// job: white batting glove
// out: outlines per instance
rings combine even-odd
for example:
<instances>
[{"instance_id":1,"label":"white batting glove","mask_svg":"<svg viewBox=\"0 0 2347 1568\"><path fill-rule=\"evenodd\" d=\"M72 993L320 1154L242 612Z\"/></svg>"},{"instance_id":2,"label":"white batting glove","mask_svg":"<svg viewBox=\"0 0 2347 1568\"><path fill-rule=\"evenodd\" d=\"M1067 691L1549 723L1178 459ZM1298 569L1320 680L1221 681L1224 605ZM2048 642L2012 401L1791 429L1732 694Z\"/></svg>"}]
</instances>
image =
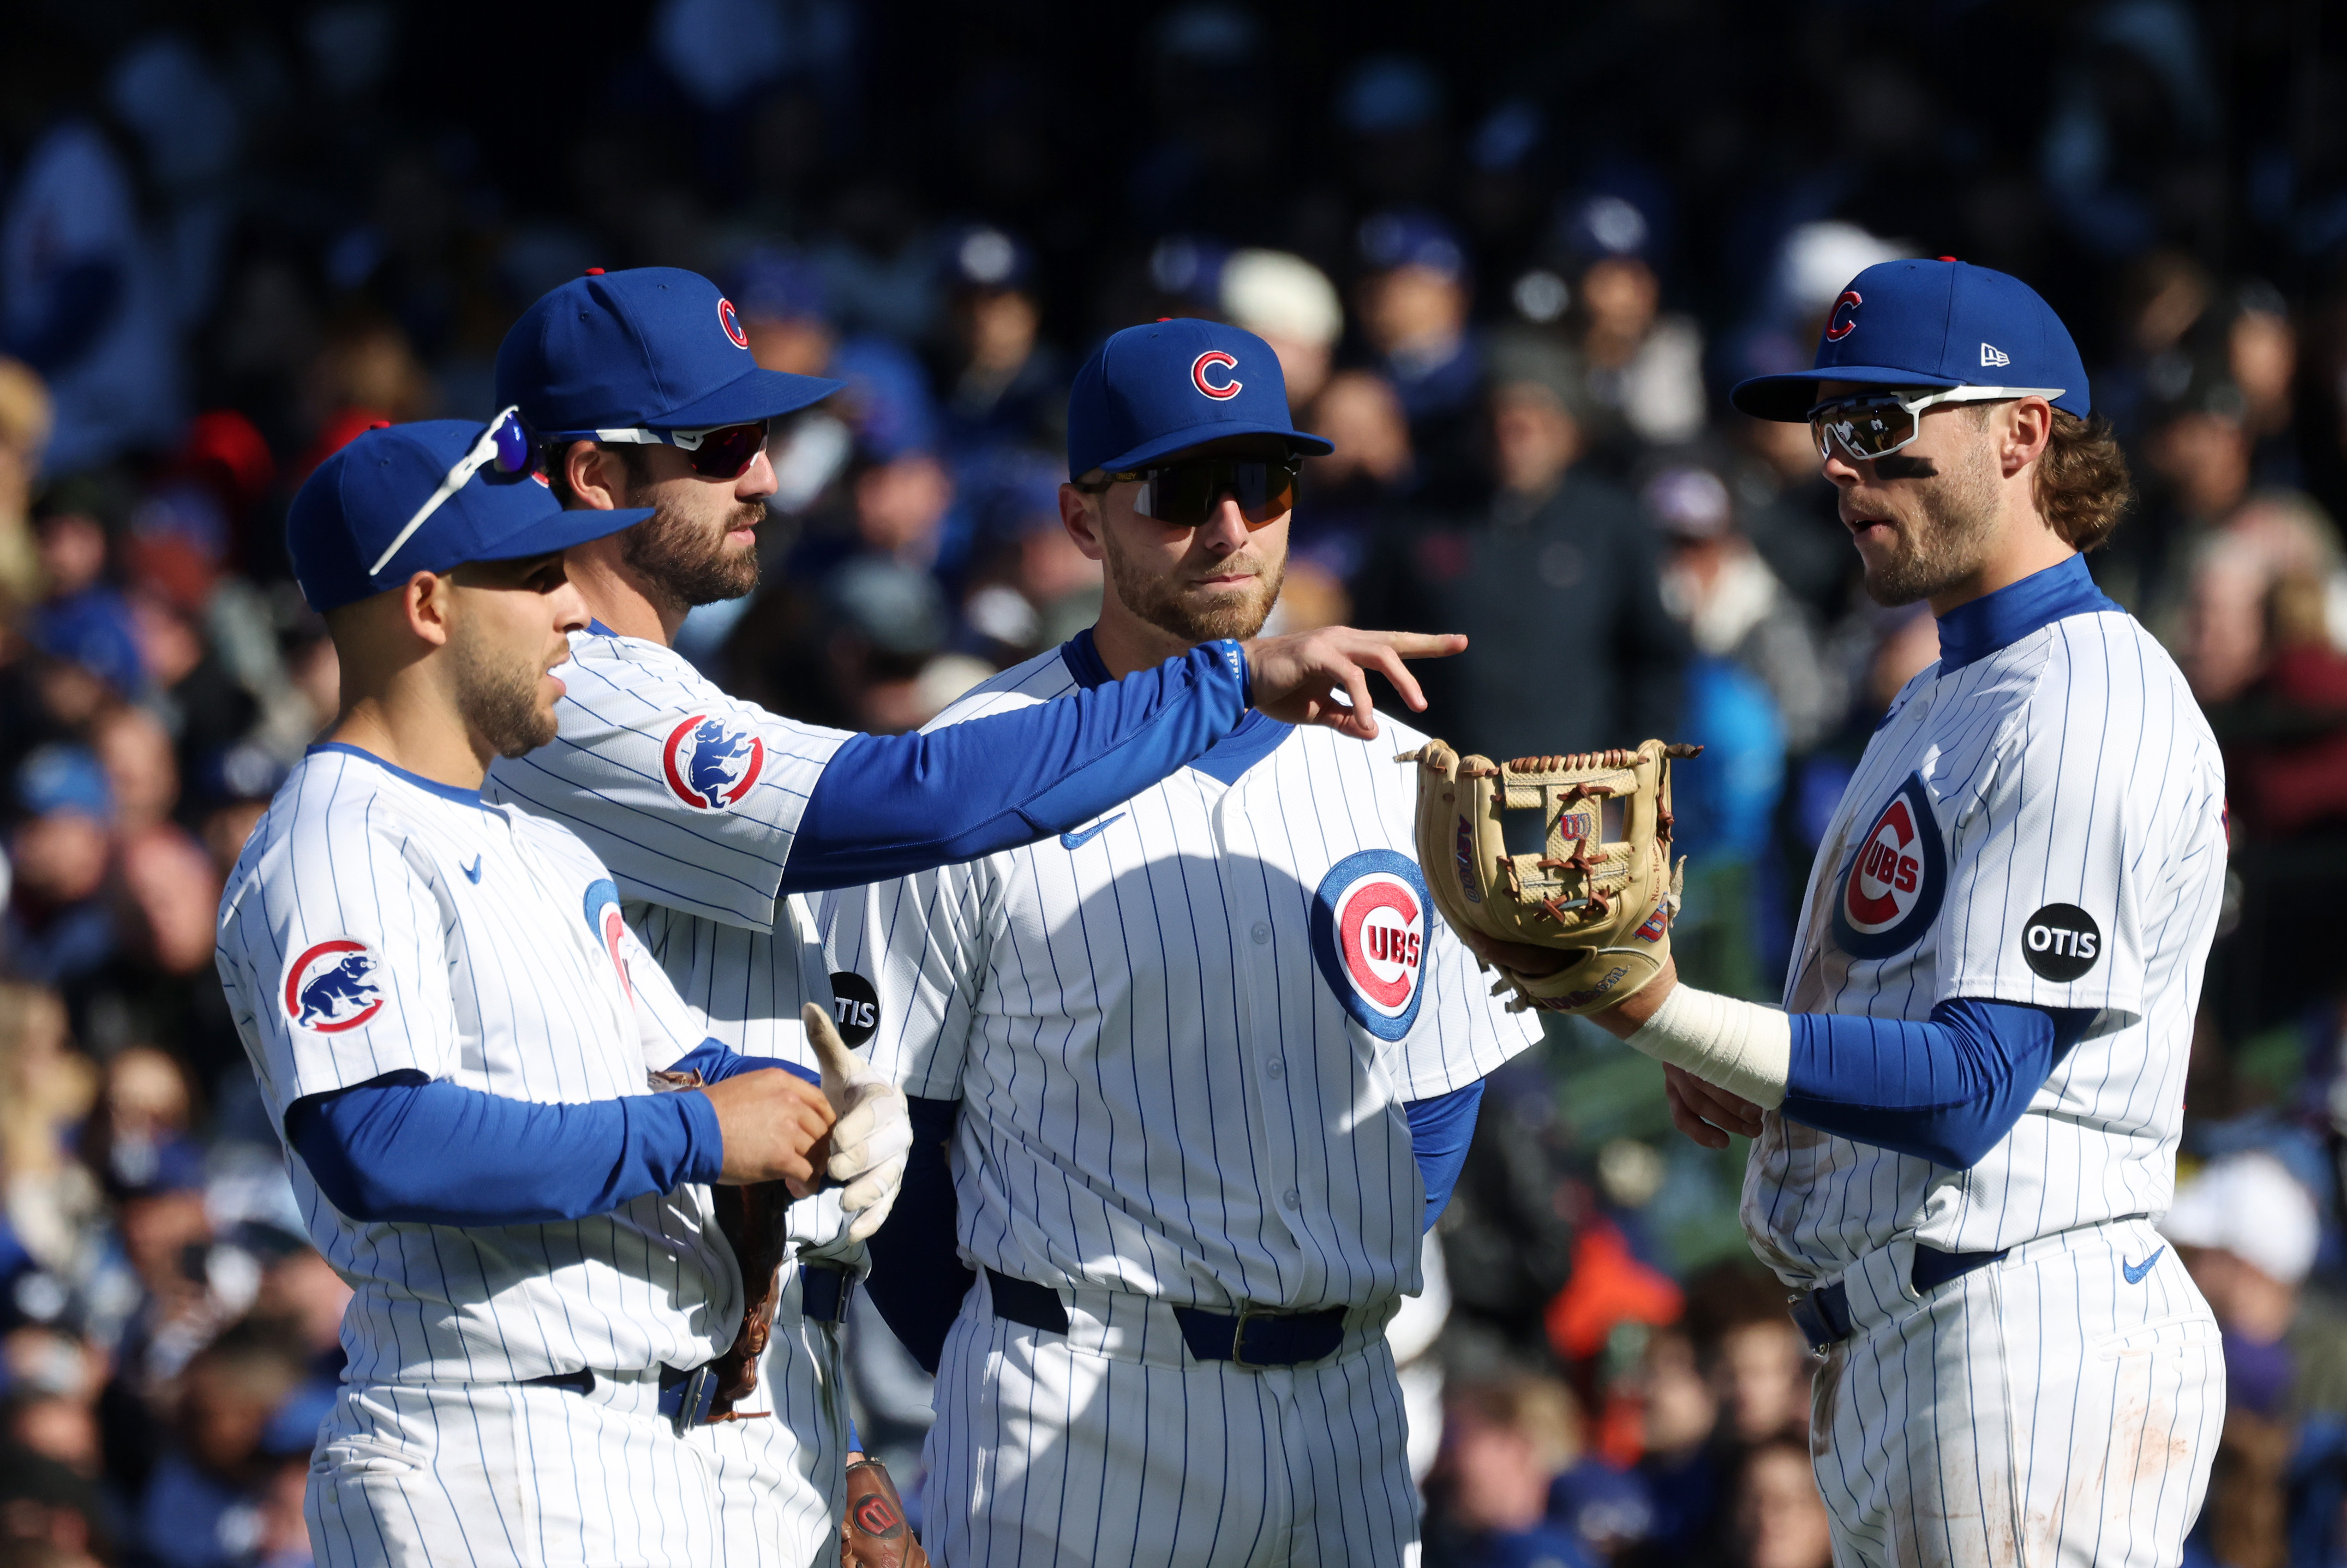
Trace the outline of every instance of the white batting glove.
<instances>
[{"instance_id":1,"label":"white batting glove","mask_svg":"<svg viewBox=\"0 0 2347 1568\"><path fill-rule=\"evenodd\" d=\"M907 1096L846 1047L826 1010L810 1003L803 1010L803 1021L822 1069L822 1087L836 1118L829 1134L832 1151L824 1173L841 1186L841 1207L850 1221L847 1240L865 1241L885 1222L900 1188L913 1139Z\"/></svg>"}]
</instances>

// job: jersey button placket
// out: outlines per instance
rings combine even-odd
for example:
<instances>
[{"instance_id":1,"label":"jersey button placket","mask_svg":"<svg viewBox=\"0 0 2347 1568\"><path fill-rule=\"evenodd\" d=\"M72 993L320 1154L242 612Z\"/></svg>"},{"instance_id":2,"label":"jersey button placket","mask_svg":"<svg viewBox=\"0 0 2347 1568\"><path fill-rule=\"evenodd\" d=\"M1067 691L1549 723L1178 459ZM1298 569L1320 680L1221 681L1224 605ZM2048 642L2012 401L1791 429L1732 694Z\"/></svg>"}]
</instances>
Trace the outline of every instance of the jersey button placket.
<instances>
[{"instance_id":1,"label":"jersey button placket","mask_svg":"<svg viewBox=\"0 0 2347 1568\"><path fill-rule=\"evenodd\" d=\"M1238 949L1239 992L1245 999L1245 1033L1240 1044L1247 1058L1262 1061L1262 1080L1274 1087L1266 1091L1258 1084L1258 1147L1266 1194L1279 1193L1278 1206L1273 1213L1293 1235L1301 1202L1290 1114L1283 1091L1286 1071L1280 1032L1283 1027L1279 970L1282 950L1266 899L1266 880L1255 863L1265 856L1245 802L1246 780L1243 779L1217 803L1213 814L1218 859L1234 927L1247 931L1248 942ZM1276 890L1286 878L1276 870L1269 886Z\"/></svg>"}]
</instances>

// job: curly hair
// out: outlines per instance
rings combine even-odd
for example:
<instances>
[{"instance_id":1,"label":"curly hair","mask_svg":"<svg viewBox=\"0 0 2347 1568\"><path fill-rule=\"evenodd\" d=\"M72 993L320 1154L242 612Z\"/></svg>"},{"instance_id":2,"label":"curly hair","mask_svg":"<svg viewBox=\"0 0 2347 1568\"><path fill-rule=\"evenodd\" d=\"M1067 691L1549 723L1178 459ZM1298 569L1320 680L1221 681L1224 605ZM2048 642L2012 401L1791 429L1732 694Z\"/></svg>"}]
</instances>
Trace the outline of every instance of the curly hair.
<instances>
[{"instance_id":1,"label":"curly hair","mask_svg":"<svg viewBox=\"0 0 2347 1568\"><path fill-rule=\"evenodd\" d=\"M2080 552L2092 551L2106 543L2136 496L2123 452L2108 421L2098 415L2086 420L2056 408L2047 446L2039 460L2034 479L2034 498L2039 510L2057 536Z\"/></svg>"}]
</instances>

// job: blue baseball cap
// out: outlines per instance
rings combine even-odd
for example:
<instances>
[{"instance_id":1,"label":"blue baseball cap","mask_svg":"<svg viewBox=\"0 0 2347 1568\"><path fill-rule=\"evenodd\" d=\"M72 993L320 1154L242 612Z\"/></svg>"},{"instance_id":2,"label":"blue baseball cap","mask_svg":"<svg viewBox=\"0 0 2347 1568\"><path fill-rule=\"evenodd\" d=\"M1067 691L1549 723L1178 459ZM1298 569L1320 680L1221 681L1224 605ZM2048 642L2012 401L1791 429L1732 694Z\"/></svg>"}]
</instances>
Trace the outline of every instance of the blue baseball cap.
<instances>
[{"instance_id":1,"label":"blue baseball cap","mask_svg":"<svg viewBox=\"0 0 2347 1568\"><path fill-rule=\"evenodd\" d=\"M439 420L379 427L364 433L323 462L297 493L287 513L286 543L297 581L312 609L322 613L404 584L416 570L445 571L468 562L522 559L564 548L618 532L653 515L651 508L565 510L537 471L508 471L495 456L502 445L519 445L519 432L509 413L487 426L463 421Z\"/></svg>"},{"instance_id":2,"label":"blue baseball cap","mask_svg":"<svg viewBox=\"0 0 2347 1568\"><path fill-rule=\"evenodd\" d=\"M1282 436L1295 451L1319 456L1334 450L1330 441L1293 429L1283 374L1274 351L1260 338L1236 326L1190 318L1173 318L1114 333L1085 363L1074 379L1069 401L1069 474L1072 480L1092 470L1128 471L1177 451L1231 436L1260 434Z\"/></svg>"},{"instance_id":3,"label":"blue baseball cap","mask_svg":"<svg viewBox=\"0 0 2347 1568\"><path fill-rule=\"evenodd\" d=\"M539 438L630 440L640 431L700 430L764 420L810 405L841 389L840 382L766 370L755 364L735 308L709 279L679 268L644 268L609 272L597 270L548 292L528 309L501 342L495 366L498 404L515 406Z\"/></svg>"},{"instance_id":4,"label":"blue baseball cap","mask_svg":"<svg viewBox=\"0 0 2347 1568\"><path fill-rule=\"evenodd\" d=\"M1883 261L1863 271L1843 290L1829 316L1811 372L1765 375L1742 381L1730 391L1730 404L1743 414L1768 420L1799 422L1817 401L1816 385L1823 379L1889 387L1944 389L1968 385L2062 389L2051 405L2083 419L2092 411L2086 374L2075 344L2058 316L2031 287L2008 274L1944 258Z\"/></svg>"}]
</instances>

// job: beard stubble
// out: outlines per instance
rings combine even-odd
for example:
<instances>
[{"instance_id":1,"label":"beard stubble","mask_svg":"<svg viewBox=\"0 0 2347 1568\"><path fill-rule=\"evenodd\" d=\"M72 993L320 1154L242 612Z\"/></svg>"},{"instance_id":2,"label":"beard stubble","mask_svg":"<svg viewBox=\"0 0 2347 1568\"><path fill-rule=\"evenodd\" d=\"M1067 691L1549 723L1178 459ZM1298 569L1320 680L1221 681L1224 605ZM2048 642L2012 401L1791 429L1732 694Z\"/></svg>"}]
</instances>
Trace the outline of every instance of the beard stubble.
<instances>
[{"instance_id":1,"label":"beard stubble","mask_svg":"<svg viewBox=\"0 0 2347 1568\"><path fill-rule=\"evenodd\" d=\"M667 602L661 607L674 613L742 597L758 588L761 565L754 547L737 555L727 554L727 534L734 528L754 528L767 515L763 502L740 503L717 527L689 518L672 505L656 503L653 516L626 531L620 540L621 561L644 583L648 597Z\"/></svg>"},{"instance_id":2,"label":"beard stubble","mask_svg":"<svg viewBox=\"0 0 2347 1568\"><path fill-rule=\"evenodd\" d=\"M1920 517L1897 530L1905 548L1901 555L1865 575L1867 594L1882 607L1900 607L1934 597L1979 572L2001 501L1993 454L1985 441L1969 448L1963 463L1919 492Z\"/></svg>"},{"instance_id":3,"label":"beard stubble","mask_svg":"<svg viewBox=\"0 0 2347 1568\"><path fill-rule=\"evenodd\" d=\"M1122 550L1112 528L1101 531L1108 572L1120 602L1142 620L1188 644L1225 639L1245 641L1257 634L1269 617L1284 581L1285 558L1268 564L1244 548L1217 564L1227 570L1254 566L1256 569L1254 590L1243 595L1217 594L1208 602L1187 601L1171 579L1153 578Z\"/></svg>"}]
</instances>

